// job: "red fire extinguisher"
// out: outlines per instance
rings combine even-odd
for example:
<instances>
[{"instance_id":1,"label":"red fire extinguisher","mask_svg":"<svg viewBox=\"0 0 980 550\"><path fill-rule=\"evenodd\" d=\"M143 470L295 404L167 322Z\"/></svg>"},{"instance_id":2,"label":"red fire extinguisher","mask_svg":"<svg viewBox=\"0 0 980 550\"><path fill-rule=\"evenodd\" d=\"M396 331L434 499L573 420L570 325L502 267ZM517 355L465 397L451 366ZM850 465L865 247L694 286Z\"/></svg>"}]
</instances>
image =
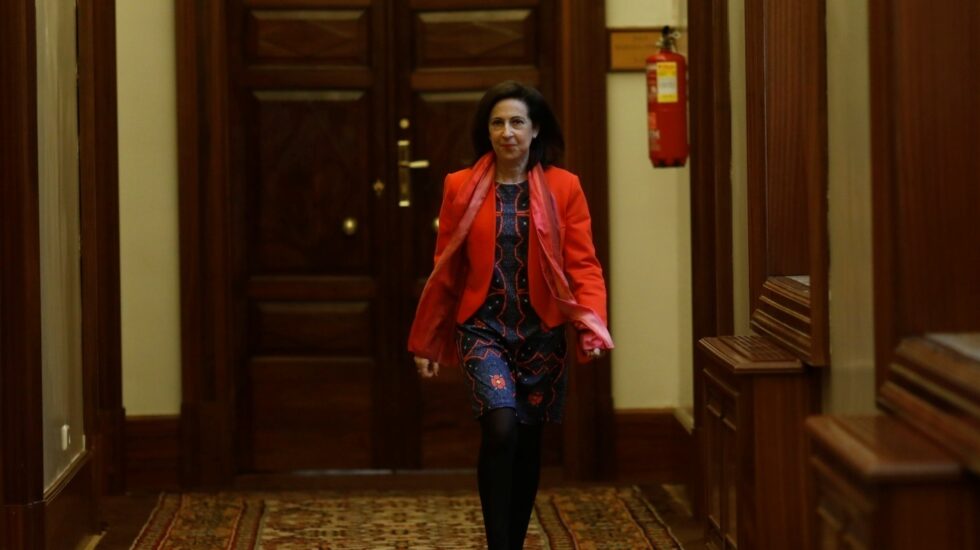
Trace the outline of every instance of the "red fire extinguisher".
<instances>
[{"instance_id":1,"label":"red fire extinguisher","mask_svg":"<svg viewBox=\"0 0 980 550\"><path fill-rule=\"evenodd\" d=\"M686 61L684 57L674 51L675 37L670 26L665 26L662 31L659 53L649 56L646 61L648 104L649 155L654 167L672 167L685 165L688 154L687 127Z\"/></svg>"}]
</instances>

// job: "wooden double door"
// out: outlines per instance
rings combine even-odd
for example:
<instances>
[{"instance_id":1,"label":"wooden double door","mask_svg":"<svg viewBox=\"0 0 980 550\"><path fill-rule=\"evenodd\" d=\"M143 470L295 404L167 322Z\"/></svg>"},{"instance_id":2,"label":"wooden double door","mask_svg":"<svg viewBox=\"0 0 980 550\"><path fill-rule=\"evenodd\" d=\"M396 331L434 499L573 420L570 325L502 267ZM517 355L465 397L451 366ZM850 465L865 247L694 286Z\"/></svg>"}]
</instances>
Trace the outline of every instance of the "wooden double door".
<instances>
[{"instance_id":1,"label":"wooden double door","mask_svg":"<svg viewBox=\"0 0 980 550\"><path fill-rule=\"evenodd\" d=\"M227 134L229 322L234 391L234 468L237 473L309 470L472 467L479 435L469 410L462 374L446 368L434 382L419 383L404 345L422 283L431 269L443 176L472 162L469 129L475 104L488 86L510 77L534 84L550 99L556 100L554 8L552 0L232 0L226 5L228 109L225 130ZM549 438L547 462L560 461L560 437Z\"/></svg>"}]
</instances>

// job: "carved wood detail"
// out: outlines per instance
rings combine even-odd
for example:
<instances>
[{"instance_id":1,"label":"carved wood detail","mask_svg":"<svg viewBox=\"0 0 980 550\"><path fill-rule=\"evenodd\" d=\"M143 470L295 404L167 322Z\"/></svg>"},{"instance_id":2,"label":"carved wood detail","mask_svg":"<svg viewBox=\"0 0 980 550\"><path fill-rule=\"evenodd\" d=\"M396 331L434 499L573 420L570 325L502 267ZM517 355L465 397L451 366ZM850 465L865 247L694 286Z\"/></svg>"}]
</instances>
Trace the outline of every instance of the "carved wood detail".
<instances>
[{"instance_id":1,"label":"carved wood detail","mask_svg":"<svg viewBox=\"0 0 980 550\"><path fill-rule=\"evenodd\" d=\"M935 335L919 338L906 338L901 341L887 370L887 380L879 391L879 403L929 437L933 438L961 460L973 473L980 473L980 407L980 356L979 350L980 332L969 335L956 335L951 338ZM959 340L972 343L973 355L968 354L949 345Z\"/></svg>"},{"instance_id":2,"label":"carved wood detail","mask_svg":"<svg viewBox=\"0 0 980 550\"><path fill-rule=\"evenodd\" d=\"M521 10L422 12L416 13L415 66L419 68L431 68L457 65L462 62L475 65L531 66L536 64L535 53L537 49L536 21L533 10Z\"/></svg>"},{"instance_id":3,"label":"carved wood detail","mask_svg":"<svg viewBox=\"0 0 980 550\"><path fill-rule=\"evenodd\" d=\"M248 41L246 53L248 63L265 64L297 63L365 66L369 64L371 53L368 35L369 29L368 13L364 10L251 10L248 14L245 32Z\"/></svg>"},{"instance_id":4,"label":"carved wood detail","mask_svg":"<svg viewBox=\"0 0 980 550\"><path fill-rule=\"evenodd\" d=\"M369 165L371 113L369 96L360 91L287 91L254 91L255 104L251 112L247 148L248 208L245 219L252 220L248 229L249 271L254 274L273 273L318 273L328 269L361 270L369 266L373 225L369 208L368 176L372 171ZM357 225L353 234L345 236L343 222L351 218Z\"/></svg>"},{"instance_id":5,"label":"carved wood detail","mask_svg":"<svg viewBox=\"0 0 980 550\"><path fill-rule=\"evenodd\" d=\"M757 307L751 314L751 326L758 332L769 336L787 349L791 350L799 357L810 357L812 352L810 293L810 286L788 277L769 277L764 283Z\"/></svg>"}]
</instances>

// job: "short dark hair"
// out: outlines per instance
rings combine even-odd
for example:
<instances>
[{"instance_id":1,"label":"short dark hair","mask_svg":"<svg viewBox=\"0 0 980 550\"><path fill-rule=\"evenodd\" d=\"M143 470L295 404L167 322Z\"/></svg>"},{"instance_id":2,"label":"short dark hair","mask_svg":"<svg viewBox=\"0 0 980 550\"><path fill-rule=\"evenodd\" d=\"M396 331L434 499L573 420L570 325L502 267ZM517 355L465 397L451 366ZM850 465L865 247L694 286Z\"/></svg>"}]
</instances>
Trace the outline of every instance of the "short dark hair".
<instances>
[{"instance_id":1,"label":"short dark hair","mask_svg":"<svg viewBox=\"0 0 980 550\"><path fill-rule=\"evenodd\" d=\"M564 141L560 127L551 109L540 92L532 87L513 80L508 80L495 85L488 90L479 101L472 123L471 134L475 158L478 159L493 149L489 137L489 120L492 109L499 102L506 99L517 99L523 101L527 107L532 124L538 127L538 136L532 140L529 152L528 169L540 162L544 168L552 165L560 158L564 151Z\"/></svg>"}]
</instances>

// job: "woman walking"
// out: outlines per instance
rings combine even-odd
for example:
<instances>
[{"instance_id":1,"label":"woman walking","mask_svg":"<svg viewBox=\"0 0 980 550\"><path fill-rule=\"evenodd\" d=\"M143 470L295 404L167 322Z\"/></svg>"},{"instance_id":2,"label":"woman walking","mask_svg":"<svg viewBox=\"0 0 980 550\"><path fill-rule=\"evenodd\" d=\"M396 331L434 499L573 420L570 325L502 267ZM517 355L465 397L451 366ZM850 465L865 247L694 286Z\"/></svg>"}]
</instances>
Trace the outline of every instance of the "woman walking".
<instances>
[{"instance_id":1,"label":"woman walking","mask_svg":"<svg viewBox=\"0 0 980 550\"><path fill-rule=\"evenodd\" d=\"M476 161L473 166L446 176L433 269L420 300L408 343L421 377L435 377L443 365L460 365L466 375L474 413L481 425L481 445L478 463L478 483L489 550L522 548L538 486L542 422L561 422L567 381L565 369L567 322L577 331L577 354L584 363L614 347L606 326L606 292L601 267L595 255L588 208L577 176L553 165L564 149L563 135L551 110L538 90L509 80L490 88L479 102L473 119L472 138Z\"/></svg>"}]
</instances>

